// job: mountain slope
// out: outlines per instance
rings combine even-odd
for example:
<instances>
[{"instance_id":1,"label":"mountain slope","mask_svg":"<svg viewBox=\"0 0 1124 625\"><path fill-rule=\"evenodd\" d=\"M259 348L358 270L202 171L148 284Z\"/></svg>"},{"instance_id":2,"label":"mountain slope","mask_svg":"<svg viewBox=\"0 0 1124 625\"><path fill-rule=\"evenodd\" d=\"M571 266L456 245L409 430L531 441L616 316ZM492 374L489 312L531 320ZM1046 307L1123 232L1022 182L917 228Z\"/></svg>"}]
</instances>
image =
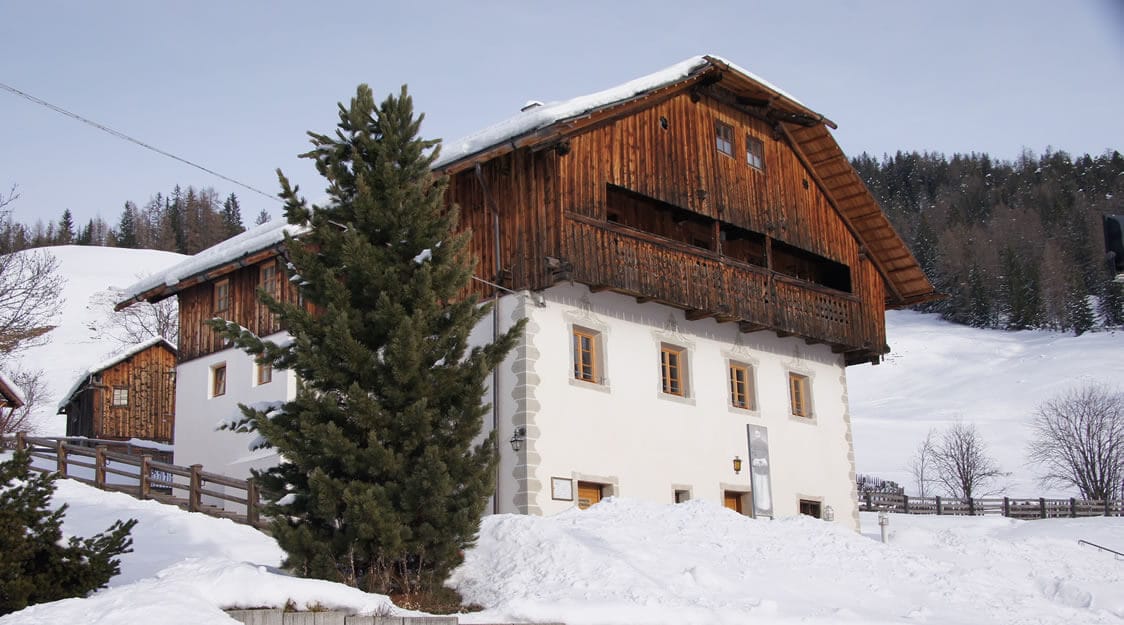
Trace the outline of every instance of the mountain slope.
<instances>
[{"instance_id":1,"label":"mountain slope","mask_svg":"<svg viewBox=\"0 0 1124 625\"><path fill-rule=\"evenodd\" d=\"M1071 496L1077 493L1042 489L1037 484L1035 467L1026 465L1026 445L1029 438L1028 425L1037 406L1054 395L1087 382L1101 382L1118 389L1124 376L1124 331L1087 333L1079 337L1064 333L1037 331L1010 332L972 328L941 321L938 316L907 311L887 312L887 337L892 350L882 365L852 367L847 370L857 470L900 482L911 493L917 492L906 467L930 427L941 428L959 419L976 425L1003 470L1011 473L1008 494L1023 496Z\"/></svg>"}]
</instances>

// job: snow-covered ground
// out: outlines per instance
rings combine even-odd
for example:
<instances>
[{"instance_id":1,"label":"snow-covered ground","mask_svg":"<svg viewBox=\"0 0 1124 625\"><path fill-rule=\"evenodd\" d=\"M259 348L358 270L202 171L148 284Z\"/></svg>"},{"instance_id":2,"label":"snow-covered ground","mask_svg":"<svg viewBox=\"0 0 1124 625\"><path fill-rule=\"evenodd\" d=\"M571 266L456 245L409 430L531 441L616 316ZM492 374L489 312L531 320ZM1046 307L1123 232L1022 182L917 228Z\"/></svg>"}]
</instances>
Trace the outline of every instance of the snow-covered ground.
<instances>
[{"instance_id":1,"label":"snow-covered ground","mask_svg":"<svg viewBox=\"0 0 1124 625\"><path fill-rule=\"evenodd\" d=\"M152 273L156 272L184 259L183 255L163 251L85 246L53 246L20 253L49 253L58 260L58 273L65 278L62 295L63 303L50 322L57 327L46 335L46 344L31 348L17 355L13 362L5 362L5 366L45 371L46 397L35 414L41 435L65 435L65 416L56 415L57 403L72 385L79 373L125 347L115 336L107 318L112 309L113 295L108 291L112 287L121 289Z\"/></svg>"},{"instance_id":2,"label":"snow-covered ground","mask_svg":"<svg viewBox=\"0 0 1124 625\"><path fill-rule=\"evenodd\" d=\"M460 616L463 623L548 621L579 625L690 625L815 623L820 624L891 623L1092 625L1124 622L1124 560L1075 542L1080 538L1121 550L1124 546L1124 521L1100 518L1019 522L1001 518L891 517L889 545L879 543L876 515L863 515L863 535L807 517L778 521L754 520L701 500L673 506L610 498L587 511L575 510L552 517L504 515L485 518L479 542L450 581L469 600L487 609ZM122 557L122 574L91 597L44 604L1 618L0 625L27 625L47 623L214 625L233 623L219 609L237 606L319 605L367 613L388 611L387 599L328 582L294 579L275 571L283 555L273 540L250 528L118 494L101 492L71 481L59 481L56 503L69 502L65 531L86 536L108 527L115 518L137 518L134 553Z\"/></svg>"},{"instance_id":3,"label":"snow-covered ground","mask_svg":"<svg viewBox=\"0 0 1124 625\"><path fill-rule=\"evenodd\" d=\"M1037 406L1058 393L1088 382L1099 382L1124 391L1124 331L1099 331L1076 337L1069 333L1034 331L1011 332L978 329L944 322L938 316L907 311L887 312L887 335L892 351L880 366L857 365L847 369L857 470L900 482L911 492L917 492L906 467L929 428L941 428L959 419L975 425L1003 470L1011 473L1006 494L1020 496L1073 496L1075 492L1044 489L1038 485L1035 467L1027 464L1028 425Z\"/></svg>"}]
</instances>

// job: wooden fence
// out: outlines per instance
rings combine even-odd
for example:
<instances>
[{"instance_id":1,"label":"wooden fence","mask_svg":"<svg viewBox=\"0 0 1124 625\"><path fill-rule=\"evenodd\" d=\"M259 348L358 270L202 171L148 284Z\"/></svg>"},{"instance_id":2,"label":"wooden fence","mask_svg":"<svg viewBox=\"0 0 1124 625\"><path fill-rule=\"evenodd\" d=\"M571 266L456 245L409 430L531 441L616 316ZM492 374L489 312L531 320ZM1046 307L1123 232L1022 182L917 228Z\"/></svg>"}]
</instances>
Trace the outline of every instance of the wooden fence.
<instances>
[{"instance_id":1,"label":"wooden fence","mask_svg":"<svg viewBox=\"0 0 1124 625\"><path fill-rule=\"evenodd\" d=\"M127 493L142 500L150 499L178 506L185 509L265 529L269 523L260 517L261 506L259 489L253 479L239 479L204 471L202 465L179 466L154 459L153 454L135 446L127 447L124 442L98 441L83 438L31 437L18 432L13 439L4 439L4 446L28 451L33 460L32 469L41 472L57 472L60 476L78 480L103 490ZM237 503L237 510L227 510L222 504L214 505L212 501ZM47 461L51 467L36 466L35 459ZM110 451L111 446L122 451Z\"/></svg>"},{"instance_id":2,"label":"wooden fence","mask_svg":"<svg viewBox=\"0 0 1124 625\"><path fill-rule=\"evenodd\" d=\"M1096 500L1004 497L976 498L965 500L951 498L910 496L902 494L878 493L861 493L860 498L860 511L882 511L910 514L933 515L991 515L1022 519L1068 518L1102 516L1124 516L1124 500Z\"/></svg>"}]
</instances>

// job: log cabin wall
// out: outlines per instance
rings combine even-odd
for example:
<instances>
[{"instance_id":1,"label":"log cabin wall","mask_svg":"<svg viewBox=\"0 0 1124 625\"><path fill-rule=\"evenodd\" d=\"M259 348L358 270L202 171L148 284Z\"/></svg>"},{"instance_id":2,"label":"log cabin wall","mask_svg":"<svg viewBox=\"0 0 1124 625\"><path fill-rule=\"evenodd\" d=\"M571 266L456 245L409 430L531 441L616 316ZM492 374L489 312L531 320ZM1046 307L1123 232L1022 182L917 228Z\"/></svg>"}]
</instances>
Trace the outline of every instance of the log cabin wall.
<instances>
[{"instance_id":1,"label":"log cabin wall","mask_svg":"<svg viewBox=\"0 0 1124 625\"><path fill-rule=\"evenodd\" d=\"M884 279L860 253L859 244L782 135L765 122L724 102L714 86L700 95L683 92L628 115L611 120L568 138L570 153L558 160L564 238L559 253L574 264L574 280L668 303L700 316L715 316L722 320L742 320L814 341L827 342L866 359L881 354L884 348ZM784 250L809 252L850 271L845 288L830 288L762 267L758 250L768 238L774 264ZM634 228L615 213L628 212L615 197L622 193L649 199L650 205L684 212L673 217L684 234L664 233L665 226L651 220ZM715 144L718 121L732 129L731 155L720 152ZM764 166L759 169L747 163L747 138L762 142ZM693 213L715 230L709 240L699 237L700 222ZM744 239L724 246L725 239Z\"/></svg>"},{"instance_id":2,"label":"log cabin wall","mask_svg":"<svg viewBox=\"0 0 1124 625\"><path fill-rule=\"evenodd\" d=\"M176 359L175 353L163 345L156 345L102 371L91 388L82 393L78 403L81 409L92 408L92 432L81 434L97 438L122 439L136 438L172 443L174 434L175 375ZM121 405L114 405L114 389L127 389L127 402Z\"/></svg>"},{"instance_id":3,"label":"log cabin wall","mask_svg":"<svg viewBox=\"0 0 1124 625\"><path fill-rule=\"evenodd\" d=\"M272 256L266 259L222 274L187 288L179 293L179 311L180 327L178 347L181 361L187 361L227 348L226 341L203 322L216 317L221 317L238 323L262 337L281 331L281 324L260 301L257 294L257 288L268 282L284 300L295 301L297 294L277 256ZM217 291L224 280L229 290L225 298L227 302L225 311L220 311ZM269 270L274 272L274 281L270 281Z\"/></svg>"},{"instance_id":4,"label":"log cabin wall","mask_svg":"<svg viewBox=\"0 0 1124 625\"><path fill-rule=\"evenodd\" d=\"M545 262L546 256L555 255L560 245L560 212L557 199L558 154L553 150L537 151L519 150L481 164L479 177L474 169L462 171L451 177L446 197L459 207L459 230L469 229L473 233L468 251L477 259L474 275L512 290L545 288L551 285ZM500 260L498 276L495 261L495 214L499 215ZM490 297L494 289L478 281L474 281L473 291L481 297Z\"/></svg>"}]
</instances>

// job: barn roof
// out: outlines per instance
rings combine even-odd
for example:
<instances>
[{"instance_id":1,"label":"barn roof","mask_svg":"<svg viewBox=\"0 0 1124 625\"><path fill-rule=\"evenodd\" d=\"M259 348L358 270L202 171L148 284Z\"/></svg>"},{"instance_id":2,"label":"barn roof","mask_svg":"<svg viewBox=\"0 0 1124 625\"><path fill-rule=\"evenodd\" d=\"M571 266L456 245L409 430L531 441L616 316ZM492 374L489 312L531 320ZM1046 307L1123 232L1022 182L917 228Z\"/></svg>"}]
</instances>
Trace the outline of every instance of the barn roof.
<instances>
[{"instance_id":1,"label":"barn roof","mask_svg":"<svg viewBox=\"0 0 1124 625\"><path fill-rule=\"evenodd\" d=\"M86 369L75 381L58 405L59 412L64 410L74 397L86 384L90 377L126 360L131 357L157 345L163 345L176 354L176 347L162 337L155 337L140 343L136 344L114 354L102 361Z\"/></svg>"},{"instance_id":2,"label":"barn roof","mask_svg":"<svg viewBox=\"0 0 1124 625\"><path fill-rule=\"evenodd\" d=\"M22 407L27 402L19 387L14 384L3 372L0 372L0 406L16 408Z\"/></svg>"},{"instance_id":3,"label":"barn roof","mask_svg":"<svg viewBox=\"0 0 1124 625\"><path fill-rule=\"evenodd\" d=\"M535 106L456 141L445 143L433 169L450 175L514 150L556 142L589 126L648 105L652 99L719 82L736 96L739 104L753 109L775 121L795 152L886 281L888 307L902 307L940 297L830 133L836 124L771 83L720 57L705 55L691 58L664 69L605 90L564 101ZM294 236L303 230L285 223L270 222L218 244L160 273L134 284L123 293L118 309L143 300L157 300L239 266L252 264L272 254L287 232Z\"/></svg>"}]
</instances>

